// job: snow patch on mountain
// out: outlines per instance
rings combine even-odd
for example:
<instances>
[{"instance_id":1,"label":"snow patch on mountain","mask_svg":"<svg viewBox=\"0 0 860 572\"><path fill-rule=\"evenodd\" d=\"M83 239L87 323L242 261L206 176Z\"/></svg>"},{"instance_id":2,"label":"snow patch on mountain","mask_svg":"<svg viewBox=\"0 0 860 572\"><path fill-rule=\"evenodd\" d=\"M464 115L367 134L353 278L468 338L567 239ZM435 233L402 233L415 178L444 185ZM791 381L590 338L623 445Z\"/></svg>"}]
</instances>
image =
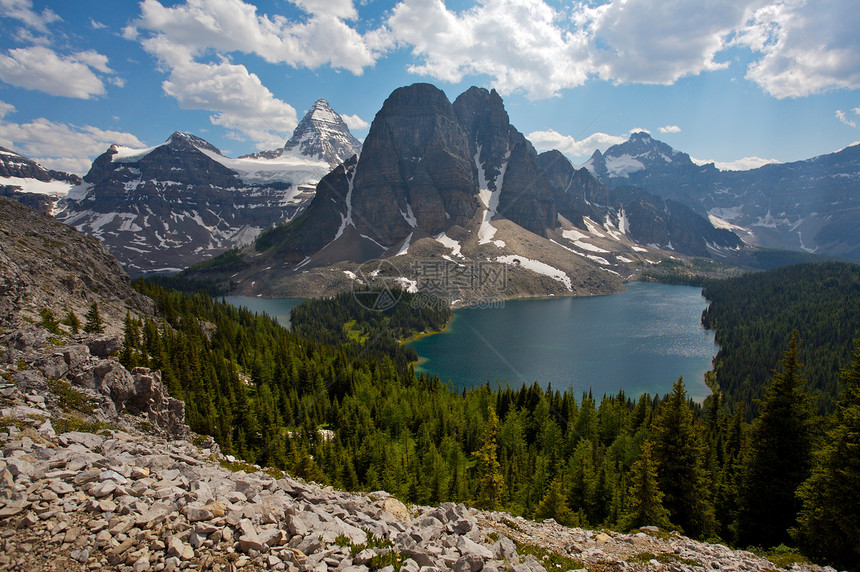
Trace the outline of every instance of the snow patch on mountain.
<instances>
[{"instance_id":1,"label":"snow patch on mountain","mask_svg":"<svg viewBox=\"0 0 860 572\"><path fill-rule=\"evenodd\" d=\"M539 274L547 276L564 284L569 291L573 290L570 277L563 271L548 264L535 260L516 255L503 255L495 258L495 261L503 263L507 265L522 267Z\"/></svg>"},{"instance_id":2,"label":"snow patch on mountain","mask_svg":"<svg viewBox=\"0 0 860 572\"><path fill-rule=\"evenodd\" d=\"M645 169L644 163L630 155L626 154L617 157L611 156L604 156L605 163L608 175L614 177L620 177L627 178L631 174Z\"/></svg>"}]
</instances>

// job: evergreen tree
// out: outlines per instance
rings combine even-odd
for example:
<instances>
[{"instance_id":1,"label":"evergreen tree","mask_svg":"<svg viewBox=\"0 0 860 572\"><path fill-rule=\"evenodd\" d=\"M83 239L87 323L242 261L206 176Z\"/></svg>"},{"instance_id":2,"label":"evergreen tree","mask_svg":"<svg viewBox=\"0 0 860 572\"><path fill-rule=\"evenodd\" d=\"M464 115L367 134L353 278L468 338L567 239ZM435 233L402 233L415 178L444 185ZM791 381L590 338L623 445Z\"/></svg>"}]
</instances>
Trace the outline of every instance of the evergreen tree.
<instances>
[{"instance_id":1,"label":"evergreen tree","mask_svg":"<svg viewBox=\"0 0 860 572\"><path fill-rule=\"evenodd\" d=\"M102 333L104 328L103 321L98 307L98 303L94 301L91 305L90 308L85 317L84 331L87 333Z\"/></svg>"},{"instance_id":2,"label":"evergreen tree","mask_svg":"<svg viewBox=\"0 0 860 572\"><path fill-rule=\"evenodd\" d=\"M45 307L40 311L41 321L41 325L46 328L50 332L56 334L62 333L59 327L59 323L56 318L53 312L50 308Z\"/></svg>"},{"instance_id":3,"label":"evergreen tree","mask_svg":"<svg viewBox=\"0 0 860 572\"><path fill-rule=\"evenodd\" d=\"M628 496L628 509L622 520L622 527L626 529L647 526L658 526L662 528L670 528L669 513L662 504L663 494L659 488L657 466L653 458L651 442L646 440L643 444L639 459L632 466L631 484Z\"/></svg>"},{"instance_id":4,"label":"evergreen tree","mask_svg":"<svg viewBox=\"0 0 860 572\"><path fill-rule=\"evenodd\" d=\"M556 477L552 482L549 487L546 494L537 507L535 513L535 518L540 519L552 518L560 524L568 526L575 524L576 518L568 506L566 500L566 495L563 489L563 484L560 477Z\"/></svg>"},{"instance_id":5,"label":"evergreen tree","mask_svg":"<svg viewBox=\"0 0 860 572\"><path fill-rule=\"evenodd\" d=\"M498 458L498 451L497 436L499 429L499 421L495 411L492 407L488 407L488 416L484 433L482 437L480 448L473 453L477 461L477 498L479 507L490 510L494 510L500 507L505 495L505 485Z\"/></svg>"},{"instance_id":6,"label":"evergreen tree","mask_svg":"<svg viewBox=\"0 0 860 572\"><path fill-rule=\"evenodd\" d=\"M694 423L694 416L687 399L683 379L679 378L667 400L659 407L652 422L654 455L658 468L658 485L664 496L664 505L668 511L671 522L681 527L686 534L697 537L706 537L712 533L714 525L714 514L705 477L706 473L703 463L703 451Z\"/></svg>"},{"instance_id":7,"label":"evergreen tree","mask_svg":"<svg viewBox=\"0 0 860 572\"><path fill-rule=\"evenodd\" d=\"M860 340L856 340L851 368L842 372L843 388L837 402L832 426L822 447L815 455L811 477L798 489L798 497L803 503L793 535L806 553L812 557L825 560L837 566L857 568L860 564L860 471Z\"/></svg>"},{"instance_id":8,"label":"evergreen tree","mask_svg":"<svg viewBox=\"0 0 860 572\"><path fill-rule=\"evenodd\" d=\"M69 326L73 335L78 334L82 326L80 320L77 316L72 310L68 310L66 316L63 321L64 324Z\"/></svg>"},{"instance_id":9,"label":"evergreen tree","mask_svg":"<svg viewBox=\"0 0 860 572\"><path fill-rule=\"evenodd\" d=\"M773 377L760 406L760 413L753 424L742 470L738 525L739 543L748 545L775 546L790 540L787 530L794 525L800 504L795 495L797 488L809 475L811 460L811 410L808 397L804 390L805 381L798 358L800 343L796 329L789 343L789 347L781 361L781 371L774 370Z\"/></svg>"}]
</instances>

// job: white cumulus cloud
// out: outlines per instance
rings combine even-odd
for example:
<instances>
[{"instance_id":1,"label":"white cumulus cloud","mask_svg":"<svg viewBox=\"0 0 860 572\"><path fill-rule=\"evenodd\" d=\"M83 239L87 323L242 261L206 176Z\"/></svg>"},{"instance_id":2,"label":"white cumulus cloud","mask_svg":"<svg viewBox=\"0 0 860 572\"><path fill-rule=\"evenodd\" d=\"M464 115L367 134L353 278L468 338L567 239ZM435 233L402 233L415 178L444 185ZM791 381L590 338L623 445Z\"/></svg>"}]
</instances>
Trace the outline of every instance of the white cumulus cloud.
<instances>
[{"instance_id":1,"label":"white cumulus cloud","mask_svg":"<svg viewBox=\"0 0 860 572\"><path fill-rule=\"evenodd\" d=\"M620 83L672 84L681 77L724 68L728 64L717 61L717 55L725 47L728 36L745 21L747 2L732 0L615 0L597 7L581 6L574 19L589 31L592 52L597 72L604 79Z\"/></svg>"},{"instance_id":2,"label":"white cumulus cloud","mask_svg":"<svg viewBox=\"0 0 860 572\"><path fill-rule=\"evenodd\" d=\"M387 24L398 44L409 48L418 62L409 68L410 72L451 82L459 82L465 75L489 75L496 90L504 94L522 90L530 98L542 98L557 95L561 89L582 85L587 80L590 67L586 38L582 33L561 26L562 15L541 0L485 0L468 10L458 13L448 9L442 0L404 0L394 8Z\"/></svg>"},{"instance_id":3,"label":"white cumulus cloud","mask_svg":"<svg viewBox=\"0 0 860 572\"><path fill-rule=\"evenodd\" d=\"M32 0L0 0L0 17L4 17L18 20L31 29L44 33L48 32L47 25L62 20L58 15L48 8L46 8L40 13L34 12Z\"/></svg>"},{"instance_id":4,"label":"white cumulus cloud","mask_svg":"<svg viewBox=\"0 0 860 572\"><path fill-rule=\"evenodd\" d=\"M62 170L82 175L90 169L92 159L106 151L110 145L115 143L135 147L145 147L144 143L130 133L103 129L89 125L79 126L63 123L54 122L44 118L38 118L23 124L6 121L4 116L14 111L14 107L7 103L0 101L0 145L11 148L51 169Z\"/></svg>"},{"instance_id":5,"label":"white cumulus cloud","mask_svg":"<svg viewBox=\"0 0 860 572\"><path fill-rule=\"evenodd\" d=\"M594 133L583 139L579 140L569 135L564 135L554 130L533 131L526 136L534 146L540 152L556 149L572 159L577 160L591 156L598 149L602 152L613 145L620 144L627 140L626 137L610 135L605 133Z\"/></svg>"},{"instance_id":6,"label":"white cumulus cloud","mask_svg":"<svg viewBox=\"0 0 860 572\"><path fill-rule=\"evenodd\" d=\"M354 131L357 130L363 130L369 128L370 124L356 114L351 115L341 114L342 118L350 130Z\"/></svg>"},{"instance_id":7,"label":"white cumulus cloud","mask_svg":"<svg viewBox=\"0 0 860 572\"><path fill-rule=\"evenodd\" d=\"M126 37L147 32L164 36L173 44L181 46L197 57L210 49L223 54L235 52L255 55L270 63L281 63L296 67L314 68L326 65L360 74L364 68L374 63L379 55L375 48L377 40L372 36L367 39L347 24L343 17L355 17L354 9L350 12L351 2L338 1L328 4L320 0L305 0L295 2L300 7L309 11L307 19L293 21L279 15L258 14L256 6L239 0L190 0L167 8L157 0L145 0L140 4L141 15L126 32Z\"/></svg>"},{"instance_id":8,"label":"white cumulus cloud","mask_svg":"<svg viewBox=\"0 0 860 572\"><path fill-rule=\"evenodd\" d=\"M0 54L0 80L8 84L27 89L43 91L52 95L84 99L88 99L105 93L105 88L101 78L93 70L105 73L112 73L107 66L107 57L92 51L80 52L64 56L45 46L8 49L7 54Z\"/></svg>"},{"instance_id":9,"label":"white cumulus cloud","mask_svg":"<svg viewBox=\"0 0 860 572\"><path fill-rule=\"evenodd\" d=\"M659 127L658 130L659 132L664 134L671 133L679 133L683 130L679 126L675 125L666 125L668 126Z\"/></svg>"},{"instance_id":10,"label":"white cumulus cloud","mask_svg":"<svg viewBox=\"0 0 860 572\"><path fill-rule=\"evenodd\" d=\"M737 171L754 169L767 164L774 164L780 162L774 159L768 159L755 156L746 157L732 161L724 161L704 160L691 157L691 161L699 165L703 165L713 163L719 169L725 171Z\"/></svg>"},{"instance_id":11,"label":"white cumulus cloud","mask_svg":"<svg viewBox=\"0 0 860 572\"><path fill-rule=\"evenodd\" d=\"M744 27L740 29L735 43L748 46L758 56L748 69L746 77L758 84L771 95L778 98L801 97L838 89L860 89L860 36L856 33L860 26L860 11L853 0L821 0L814 2L799 0L784 0L761 7L753 12Z\"/></svg>"}]
</instances>

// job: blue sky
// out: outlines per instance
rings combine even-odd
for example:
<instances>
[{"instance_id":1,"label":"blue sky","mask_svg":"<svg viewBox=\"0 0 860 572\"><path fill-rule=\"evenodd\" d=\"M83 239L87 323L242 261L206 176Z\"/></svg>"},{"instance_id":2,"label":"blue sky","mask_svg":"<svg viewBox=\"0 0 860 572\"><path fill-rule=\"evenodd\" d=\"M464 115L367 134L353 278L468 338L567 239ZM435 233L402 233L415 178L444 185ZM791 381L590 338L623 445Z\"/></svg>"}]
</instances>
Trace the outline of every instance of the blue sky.
<instances>
[{"instance_id":1,"label":"blue sky","mask_svg":"<svg viewBox=\"0 0 860 572\"><path fill-rule=\"evenodd\" d=\"M860 15L855 0L618 0L599 1L525 0L145 0L141 2L93 0L0 0L0 143L39 161L47 167L82 173L112 143L143 147L162 143L174 130L189 131L208 140L230 156L280 147L315 99L325 96L361 139L388 94L399 86L425 80L443 89L451 100L471 85L498 89L514 125L541 150L558 147L577 163L642 129L698 160L729 168L804 159L843 148L860 140Z\"/></svg>"}]
</instances>

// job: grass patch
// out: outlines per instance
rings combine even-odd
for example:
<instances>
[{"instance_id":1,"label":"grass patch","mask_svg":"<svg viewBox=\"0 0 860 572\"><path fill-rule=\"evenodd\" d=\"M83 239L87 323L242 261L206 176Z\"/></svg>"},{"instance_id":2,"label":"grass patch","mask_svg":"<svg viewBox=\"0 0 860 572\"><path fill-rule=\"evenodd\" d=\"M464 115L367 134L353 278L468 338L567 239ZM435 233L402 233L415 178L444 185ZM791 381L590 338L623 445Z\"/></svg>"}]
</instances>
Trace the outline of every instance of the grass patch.
<instances>
[{"instance_id":1,"label":"grass patch","mask_svg":"<svg viewBox=\"0 0 860 572\"><path fill-rule=\"evenodd\" d=\"M0 427L6 427L13 426L20 430L22 430L30 425L20 419L14 417L6 416L2 416L0 419Z\"/></svg>"},{"instance_id":2,"label":"grass patch","mask_svg":"<svg viewBox=\"0 0 860 572\"><path fill-rule=\"evenodd\" d=\"M246 473L253 473L258 471L257 467L248 463L244 461L239 460L232 462L225 459L219 459L219 465L223 468L230 470L232 472L244 471Z\"/></svg>"},{"instance_id":3,"label":"grass patch","mask_svg":"<svg viewBox=\"0 0 860 572\"><path fill-rule=\"evenodd\" d=\"M99 421L86 421L75 417L67 416L59 419L52 419L52 423L55 433L60 434L68 432L80 432L96 434L109 431L118 431L122 428L112 424Z\"/></svg>"},{"instance_id":4,"label":"grass patch","mask_svg":"<svg viewBox=\"0 0 860 572\"><path fill-rule=\"evenodd\" d=\"M642 552L627 559L627 562L632 563L639 563L646 564L652 560L655 560L665 565L676 563L685 564L683 565L703 567L701 563L695 560L680 557L676 555L667 553L660 553L656 554L648 552Z\"/></svg>"},{"instance_id":5,"label":"grass patch","mask_svg":"<svg viewBox=\"0 0 860 572\"><path fill-rule=\"evenodd\" d=\"M61 380L49 380L48 384L50 391L57 397L60 407L66 411L75 410L88 414L92 414L96 407L96 403L85 395L71 386L69 383Z\"/></svg>"},{"instance_id":6,"label":"grass patch","mask_svg":"<svg viewBox=\"0 0 860 572\"><path fill-rule=\"evenodd\" d=\"M795 564L809 564L810 560L804 556L795 548L782 544L778 546L766 549L759 547L750 547L748 550L759 556L767 559L780 568L790 568Z\"/></svg>"},{"instance_id":7,"label":"grass patch","mask_svg":"<svg viewBox=\"0 0 860 572\"><path fill-rule=\"evenodd\" d=\"M581 569L586 567L582 561L575 560L539 546L528 544L521 544L517 543L517 552L522 556L533 555L548 571L557 570L561 570L565 571L575 569Z\"/></svg>"},{"instance_id":8,"label":"grass patch","mask_svg":"<svg viewBox=\"0 0 860 572\"><path fill-rule=\"evenodd\" d=\"M400 570L403 564L403 557L400 553L393 551L390 551L378 554L373 557L368 564L368 567L372 570L377 570L386 566L392 566L395 571L396 572Z\"/></svg>"}]
</instances>

